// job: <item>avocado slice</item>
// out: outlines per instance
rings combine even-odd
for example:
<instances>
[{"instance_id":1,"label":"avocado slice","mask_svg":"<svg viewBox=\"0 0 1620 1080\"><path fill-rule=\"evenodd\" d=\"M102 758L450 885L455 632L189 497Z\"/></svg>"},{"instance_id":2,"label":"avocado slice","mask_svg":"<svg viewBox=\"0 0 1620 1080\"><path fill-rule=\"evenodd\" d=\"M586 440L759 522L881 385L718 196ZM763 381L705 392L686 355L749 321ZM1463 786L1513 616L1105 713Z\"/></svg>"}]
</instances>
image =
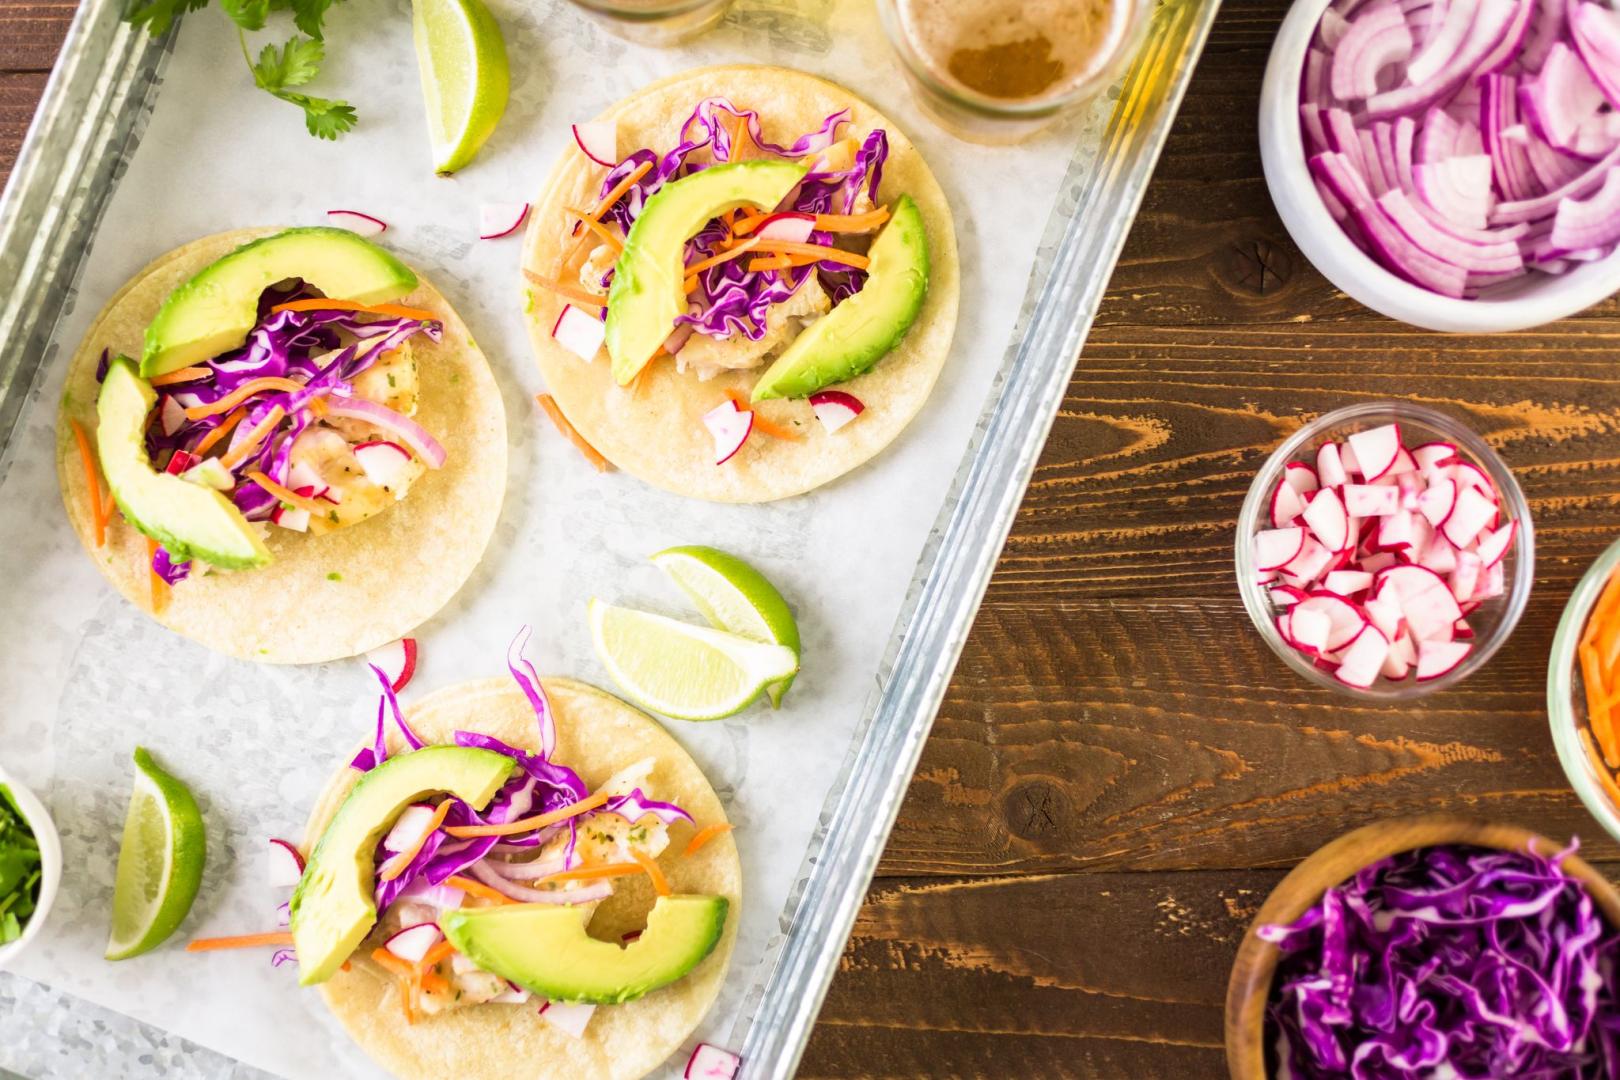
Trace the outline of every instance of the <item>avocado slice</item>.
<instances>
[{"instance_id":1,"label":"avocado slice","mask_svg":"<svg viewBox=\"0 0 1620 1080\"><path fill-rule=\"evenodd\" d=\"M290 927L299 964L301 986L324 982L348 959L374 925L377 915L373 891L374 853L378 841L405 807L427 796L446 791L481 810L506 781L514 766L511 759L492 751L462 746L432 746L394 757L364 775L352 789L321 836L290 901Z\"/></svg>"},{"instance_id":2,"label":"avocado slice","mask_svg":"<svg viewBox=\"0 0 1620 1080\"><path fill-rule=\"evenodd\" d=\"M868 254L870 273L862 289L803 330L759 379L750 395L754 401L776 398L801 398L830 385L846 381L867 371L896 346L918 316L927 291L930 268L929 248L923 219L914 201L905 194L896 200L892 217L875 239Z\"/></svg>"},{"instance_id":3,"label":"avocado slice","mask_svg":"<svg viewBox=\"0 0 1620 1080\"><path fill-rule=\"evenodd\" d=\"M331 227L294 228L249 242L216 260L171 292L146 330L140 373L149 379L212 358L241 345L257 320L259 299L265 288L285 279L300 278L329 297L369 304L396 299L417 287L417 275L390 253L354 233Z\"/></svg>"},{"instance_id":4,"label":"avocado slice","mask_svg":"<svg viewBox=\"0 0 1620 1080\"><path fill-rule=\"evenodd\" d=\"M586 934L583 913L574 907L545 904L525 904L476 909L453 909L440 915L439 926L451 943L477 966L553 1001L613 1004L631 1001L685 976L714 949L722 933L729 906L726 897L710 895L661 896L652 907L644 933L627 947L596 939Z\"/></svg>"},{"instance_id":5,"label":"avocado slice","mask_svg":"<svg viewBox=\"0 0 1620 1080\"><path fill-rule=\"evenodd\" d=\"M616 264L607 304L606 341L617 384L626 386L652 358L674 328L674 319L688 311L683 287L683 245L709 221L743 204L773 209L804 176L809 166L790 161L762 159L710 167L665 185L648 200L630 230Z\"/></svg>"},{"instance_id":6,"label":"avocado slice","mask_svg":"<svg viewBox=\"0 0 1620 1080\"><path fill-rule=\"evenodd\" d=\"M135 374L134 361L121 355L110 363L97 400L97 443L99 460L109 488L123 516L142 533L159 541L177 562L197 557L222 568L242 569L260 566L270 561L270 554L256 531L225 495L214 489L153 470L144 439L147 418L157 398L149 383Z\"/></svg>"}]
</instances>

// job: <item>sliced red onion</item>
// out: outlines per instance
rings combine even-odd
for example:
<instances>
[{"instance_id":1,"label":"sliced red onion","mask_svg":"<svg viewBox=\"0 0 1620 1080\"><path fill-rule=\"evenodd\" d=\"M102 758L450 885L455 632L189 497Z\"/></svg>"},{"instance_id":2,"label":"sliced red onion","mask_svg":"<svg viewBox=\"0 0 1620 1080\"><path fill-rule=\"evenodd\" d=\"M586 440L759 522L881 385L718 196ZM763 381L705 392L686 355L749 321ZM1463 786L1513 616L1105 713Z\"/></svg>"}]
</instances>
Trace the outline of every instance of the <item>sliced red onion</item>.
<instances>
[{"instance_id":1,"label":"sliced red onion","mask_svg":"<svg viewBox=\"0 0 1620 1080\"><path fill-rule=\"evenodd\" d=\"M473 877L509 897L520 902L560 905L585 903L605 899L612 894L612 883L608 880L578 882L573 889L539 890L520 885L489 869L482 860L467 868Z\"/></svg>"},{"instance_id":2,"label":"sliced red onion","mask_svg":"<svg viewBox=\"0 0 1620 1080\"><path fill-rule=\"evenodd\" d=\"M446 910L462 907L465 897L464 891L453 886L429 884L424 877L418 877L400 893L399 900L409 900Z\"/></svg>"},{"instance_id":3,"label":"sliced red onion","mask_svg":"<svg viewBox=\"0 0 1620 1080\"><path fill-rule=\"evenodd\" d=\"M1336 45L1331 66L1331 92L1338 100L1353 101L1371 97L1379 92L1378 75L1385 67L1408 59L1412 54L1414 42L1405 17L1394 3L1378 2L1361 8ZM1324 34L1324 43L1334 47Z\"/></svg>"},{"instance_id":4,"label":"sliced red onion","mask_svg":"<svg viewBox=\"0 0 1620 1080\"><path fill-rule=\"evenodd\" d=\"M502 238L516 232L523 224L528 214L529 205L526 201L518 203L488 203L480 205L479 239L486 240Z\"/></svg>"},{"instance_id":5,"label":"sliced red onion","mask_svg":"<svg viewBox=\"0 0 1620 1080\"><path fill-rule=\"evenodd\" d=\"M1552 248L1565 253L1578 253L1586 249L1606 249L1620 241L1620 169L1610 169L1601 188L1586 200L1568 199L1561 202L1556 213L1550 240Z\"/></svg>"},{"instance_id":6,"label":"sliced red onion","mask_svg":"<svg viewBox=\"0 0 1620 1080\"><path fill-rule=\"evenodd\" d=\"M328 398L328 415L363 420L394 434L415 452L429 468L436 469L442 467L447 457L445 449L430 433L410 419L386 407L367 399L334 394Z\"/></svg>"},{"instance_id":7,"label":"sliced red onion","mask_svg":"<svg viewBox=\"0 0 1620 1080\"><path fill-rule=\"evenodd\" d=\"M364 238L379 235L388 229L387 224L377 217L355 210L338 209L326 211L330 225L356 233Z\"/></svg>"},{"instance_id":8,"label":"sliced red onion","mask_svg":"<svg viewBox=\"0 0 1620 1080\"><path fill-rule=\"evenodd\" d=\"M1604 95L1576 54L1566 43L1560 41L1552 46L1538 75L1520 87L1520 105L1528 123L1542 139L1555 148L1573 149L1582 125L1594 116L1604 102Z\"/></svg>"}]
</instances>

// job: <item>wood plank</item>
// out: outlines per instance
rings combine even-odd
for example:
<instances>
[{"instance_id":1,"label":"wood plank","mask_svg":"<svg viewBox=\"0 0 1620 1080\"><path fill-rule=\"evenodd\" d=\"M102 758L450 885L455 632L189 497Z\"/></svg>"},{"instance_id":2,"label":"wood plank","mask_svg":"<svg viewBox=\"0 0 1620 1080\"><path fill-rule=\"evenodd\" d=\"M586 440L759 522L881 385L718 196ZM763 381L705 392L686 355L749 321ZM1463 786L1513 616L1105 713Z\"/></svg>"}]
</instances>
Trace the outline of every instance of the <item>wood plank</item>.
<instances>
[{"instance_id":1,"label":"wood plank","mask_svg":"<svg viewBox=\"0 0 1620 1080\"><path fill-rule=\"evenodd\" d=\"M54 63L69 24L77 9L76 0L5 0L0 6L0 71L9 72L29 71L48 72Z\"/></svg>"},{"instance_id":2,"label":"wood plank","mask_svg":"<svg viewBox=\"0 0 1620 1080\"><path fill-rule=\"evenodd\" d=\"M48 76L41 72L0 72L0 187L9 178Z\"/></svg>"}]
</instances>

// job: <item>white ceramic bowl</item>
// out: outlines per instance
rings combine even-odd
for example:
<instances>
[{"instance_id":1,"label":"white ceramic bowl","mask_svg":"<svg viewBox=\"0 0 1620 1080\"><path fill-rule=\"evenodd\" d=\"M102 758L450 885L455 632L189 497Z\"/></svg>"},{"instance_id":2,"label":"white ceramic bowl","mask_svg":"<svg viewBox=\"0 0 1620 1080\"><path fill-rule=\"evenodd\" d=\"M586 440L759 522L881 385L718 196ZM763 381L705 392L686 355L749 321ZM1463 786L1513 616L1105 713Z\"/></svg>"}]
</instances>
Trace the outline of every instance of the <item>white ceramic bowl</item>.
<instances>
[{"instance_id":1,"label":"white ceramic bowl","mask_svg":"<svg viewBox=\"0 0 1620 1080\"><path fill-rule=\"evenodd\" d=\"M0 970L5 970L39 937L48 918L59 888L63 859L60 839L53 821L44 805L33 792L19 783L0 766L0 783L8 788L37 840L40 849L42 874L36 908L24 926L20 937L8 945L0 946Z\"/></svg>"},{"instance_id":2,"label":"white ceramic bowl","mask_svg":"<svg viewBox=\"0 0 1620 1080\"><path fill-rule=\"evenodd\" d=\"M1601 261L1585 264L1560 276L1532 273L1491 290L1477 300L1449 298L1410 283L1382 267L1352 242L1322 202L1307 166L1299 113L1301 76L1307 48L1329 0L1296 0L1282 25L1271 52L1261 92L1259 135L1264 175L1274 203L1293 240L1314 266L1340 290L1384 315L1430 330L1472 333L1523 330L1572 315L1620 291L1620 249Z\"/></svg>"}]
</instances>

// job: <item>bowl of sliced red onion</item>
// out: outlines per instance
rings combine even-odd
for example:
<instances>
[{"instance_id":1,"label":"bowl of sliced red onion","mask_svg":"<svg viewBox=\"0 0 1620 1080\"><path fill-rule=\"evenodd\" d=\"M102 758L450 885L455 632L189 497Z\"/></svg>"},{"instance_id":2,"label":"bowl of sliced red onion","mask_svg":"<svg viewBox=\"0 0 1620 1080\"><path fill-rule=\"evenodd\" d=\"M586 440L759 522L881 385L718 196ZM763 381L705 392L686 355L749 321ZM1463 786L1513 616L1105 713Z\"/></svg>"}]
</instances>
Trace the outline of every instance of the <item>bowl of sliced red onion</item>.
<instances>
[{"instance_id":1,"label":"bowl of sliced red onion","mask_svg":"<svg viewBox=\"0 0 1620 1080\"><path fill-rule=\"evenodd\" d=\"M1620 289L1620 14L1595 0L1298 0L1282 25L1270 56L1261 97L1260 138L1265 178L1280 215L1302 253L1339 289L1379 312L1421 327L1450 332L1491 332L1524 329L1576 313Z\"/></svg>"},{"instance_id":2,"label":"bowl of sliced red onion","mask_svg":"<svg viewBox=\"0 0 1620 1080\"><path fill-rule=\"evenodd\" d=\"M1265 641L1288 665L1312 682L1363 697L1405 699L1454 685L1481 667L1511 634L1527 603L1533 578L1533 527L1521 488L1494 450L1465 425L1435 410L1402 402L1360 404L1328 413L1301 428L1271 455L1253 482L1240 514L1235 549L1238 581L1245 607Z\"/></svg>"}]
</instances>

